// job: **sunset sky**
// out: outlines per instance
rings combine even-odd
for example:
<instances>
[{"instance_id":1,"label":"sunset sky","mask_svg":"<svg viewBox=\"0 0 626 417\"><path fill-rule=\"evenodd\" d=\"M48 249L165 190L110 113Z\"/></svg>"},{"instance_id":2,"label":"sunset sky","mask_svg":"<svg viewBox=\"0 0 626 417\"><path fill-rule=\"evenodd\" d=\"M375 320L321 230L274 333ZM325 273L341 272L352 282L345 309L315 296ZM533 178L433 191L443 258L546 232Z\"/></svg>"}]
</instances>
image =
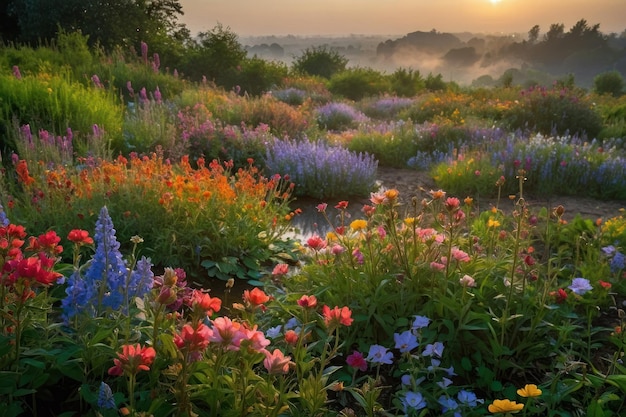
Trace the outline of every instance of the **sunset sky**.
<instances>
[{"instance_id":1,"label":"sunset sky","mask_svg":"<svg viewBox=\"0 0 626 417\"><path fill-rule=\"evenodd\" d=\"M589 25L599 23L601 31L605 33L615 32L620 33L626 29L626 0L307 0L179 0L185 14L181 19L194 35L201 31L208 31L220 23L240 36L261 35L288 35L405 34L410 32L436 30L442 32L525 33L536 24L540 26L542 33L547 32L551 23L563 23L567 32L580 19L586 19Z\"/></svg>"}]
</instances>

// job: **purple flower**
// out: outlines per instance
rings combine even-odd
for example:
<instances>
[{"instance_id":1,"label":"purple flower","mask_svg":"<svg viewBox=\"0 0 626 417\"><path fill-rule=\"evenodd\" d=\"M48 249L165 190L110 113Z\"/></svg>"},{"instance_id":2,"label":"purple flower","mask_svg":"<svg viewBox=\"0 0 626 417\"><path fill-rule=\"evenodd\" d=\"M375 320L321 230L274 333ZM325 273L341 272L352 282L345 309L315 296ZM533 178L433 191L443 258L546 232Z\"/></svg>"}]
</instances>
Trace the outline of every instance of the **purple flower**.
<instances>
[{"instance_id":1,"label":"purple flower","mask_svg":"<svg viewBox=\"0 0 626 417\"><path fill-rule=\"evenodd\" d=\"M439 342L435 342L434 344L429 344L427 345L422 353L423 356L433 356L441 358L443 353L444 347L443 343Z\"/></svg>"},{"instance_id":2,"label":"purple flower","mask_svg":"<svg viewBox=\"0 0 626 417\"><path fill-rule=\"evenodd\" d=\"M19 67L16 65L15 64L12 68L12 72L15 78L19 80L23 79L22 78L22 75L21 75Z\"/></svg>"},{"instance_id":3,"label":"purple flower","mask_svg":"<svg viewBox=\"0 0 626 417\"><path fill-rule=\"evenodd\" d=\"M98 76L99 75L94 74L91 78L91 79L93 83L96 88L103 88L103 86Z\"/></svg>"},{"instance_id":4,"label":"purple flower","mask_svg":"<svg viewBox=\"0 0 626 417\"><path fill-rule=\"evenodd\" d=\"M417 338L410 330L400 333L394 333L395 348L400 350L401 353L408 353L419 345Z\"/></svg>"},{"instance_id":5,"label":"purple flower","mask_svg":"<svg viewBox=\"0 0 626 417\"><path fill-rule=\"evenodd\" d=\"M444 389L450 385L452 384L452 380L448 379L450 378L443 377L441 381L437 382L436 384L443 389Z\"/></svg>"},{"instance_id":6,"label":"purple flower","mask_svg":"<svg viewBox=\"0 0 626 417\"><path fill-rule=\"evenodd\" d=\"M422 394L417 392L410 391L407 392L402 400L403 407L405 412L408 412L408 410L419 410L424 408L428 405Z\"/></svg>"},{"instance_id":7,"label":"purple flower","mask_svg":"<svg viewBox=\"0 0 626 417\"><path fill-rule=\"evenodd\" d=\"M162 96L158 86L157 86L155 90L153 95L154 95L155 100L157 103L161 103L162 101Z\"/></svg>"},{"instance_id":8,"label":"purple flower","mask_svg":"<svg viewBox=\"0 0 626 417\"><path fill-rule=\"evenodd\" d=\"M422 316L416 315L413 323L411 327L411 329L415 330L427 327L430 323L430 319L424 316Z\"/></svg>"},{"instance_id":9,"label":"purple flower","mask_svg":"<svg viewBox=\"0 0 626 417\"><path fill-rule=\"evenodd\" d=\"M368 355L366 360L372 363L381 364L393 364L393 353L388 351L387 348L380 345L371 345L369 351Z\"/></svg>"},{"instance_id":10,"label":"purple flower","mask_svg":"<svg viewBox=\"0 0 626 417\"><path fill-rule=\"evenodd\" d=\"M589 280L588 280L584 278L574 278L571 285L568 288L573 292L578 295L583 295L587 292L593 289L593 288L590 284Z\"/></svg>"}]
</instances>

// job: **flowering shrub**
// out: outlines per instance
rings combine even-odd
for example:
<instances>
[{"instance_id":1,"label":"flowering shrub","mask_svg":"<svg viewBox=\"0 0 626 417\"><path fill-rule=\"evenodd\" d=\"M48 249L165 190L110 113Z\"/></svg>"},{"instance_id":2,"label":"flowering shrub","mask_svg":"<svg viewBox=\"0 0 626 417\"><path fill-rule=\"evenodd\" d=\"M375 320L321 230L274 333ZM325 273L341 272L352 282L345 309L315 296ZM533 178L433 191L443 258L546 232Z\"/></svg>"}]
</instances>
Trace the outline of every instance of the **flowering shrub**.
<instances>
[{"instance_id":1,"label":"flowering shrub","mask_svg":"<svg viewBox=\"0 0 626 417\"><path fill-rule=\"evenodd\" d=\"M353 107L345 103L335 102L331 102L320 107L316 110L318 126L323 129L334 131L342 130L353 127L367 120L367 117Z\"/></svg>"},{"instance_id":2,"label":"flowering shrub","mask_svg":"<svg viewBox=\"0 0 626 417\"><path fill-rule=\"evenodd\" d=\"M384 97L374 100L371 99L362 104L364 114L371 118L387 120L394 119L403 110L411 106L414 100L410 98L394 97Z\"/></svg>"},{"instance_id":3,"label":"flowering shrub","mask_svg":"<svg viewBox=\"0 0 626 417\"><path fill-rule=\"evenodd\" d=\"M265 163L269 171L288 176L295 185L294 191L296 195L304 195L319 198L334 196L357 195L366 195L371 191L374 184L377 166L376 160L368 154L350 152L344 148L331 146L322 142L300 141L285 141L275 141L268 149Z\"/></svg>"}]
</instances>

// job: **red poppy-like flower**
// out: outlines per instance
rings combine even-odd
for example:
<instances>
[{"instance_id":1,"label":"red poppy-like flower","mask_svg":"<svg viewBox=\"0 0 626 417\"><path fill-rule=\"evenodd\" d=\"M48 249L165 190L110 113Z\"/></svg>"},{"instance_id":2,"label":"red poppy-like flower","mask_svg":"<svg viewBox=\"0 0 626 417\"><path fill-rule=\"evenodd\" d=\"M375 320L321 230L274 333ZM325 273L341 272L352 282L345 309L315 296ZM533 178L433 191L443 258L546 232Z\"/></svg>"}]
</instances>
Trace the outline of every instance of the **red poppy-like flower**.
<instances>
[{"instance_id":1,"label":"red poppy-like flower","mask_svg":"<svg viewBox=\"0 0 626 417\"><path fill-rule=\"evenodd\" d=\"M351 317L352 312L348 307L344 307L340 308L336 306L331 310L327 305L323 305L322 312L326 326L330 328L337 327L340 323L341 325L350 326L354 320Z\"/></svg>"},{"instance_id":2,"label":"red poppy-like flower","mask_svg":"<svg viewBox=\"0 0 626 417\"><path fill-rule=\"evenodd\" d=\"M567 298L567 292L563 289L561 288L557 290L559 291L553 291L549 293L549 295L556 298L556 302L560 304L564 302Z\"/></svg>"},{"instance_id":3,"label":"red poppy-like flower","mask_svg":"<svg viewBox=\"0 0 626 417\"><path fill-rule=\"evenodd\" d=\"M114 359L115 366L111 367L108 371L109 375L118 376L123 374L134 375L141 371L148 371L150 366L156 357L156 352L154 348L150 347L143 347L139 344L122 345L122 352L117 354L118 358Z\"/></svg>"},{"instance_id":4,"label":"red poppy-like flower","mask_svg":"<svg viewBox=\"0 0 626 417\"><path fill-rule=\"evenodd\" d=\"M49 231L41 235L37 238L31 236L29 240L29 245L26 249L30 251L36 252L43 251L47 253L52 255L56 255L60 254L63 250L62 246L58 245L61 239L56 233L55 231Z\"/></svg>"},{"instance_id":5,"label":"red poppy-like flower","mask_svg":"<svg viewBox=\"0 0 626 417\"><path fill-rule=\"evenodd\" d=\"M336 207L334 208L342 210L347 208L349 203L347 202L349 201L341 201L337 203L338 204L334 206Z\"/></svg>"},{"instance_id":6,"label":"red poppy-like flower","mask_svg":"<svg viewBox=\"0 0 626 417\"><path fill-rule=\"evenodd\" d=\"M260 306L270 300L270 297L263 291L256 287L250 291L245 289L243 296L244 302L249 305L256 306Z\"/></svg>"},{"instance_id":7,"label":"red poppy-like flower","mask_svg":"<svg viewBox=\"0 0 626 417\"><path fill-rule=\"evenodd\" d=\"M298 305L304 308L315 308L317 305L317 298L313 295L302 295L298 301L297 300Z\"/></svg>"},{"instance_id":8,"label":"red poppy-like flower","mask_svg":"<svg viewBox=\"0 0 626 417\"><path fill-rule=\"evenodd\" d=\"M94 243L93 238L90 237L88 231L80 229L74 229L69 232L67 239L70 241L79 245L89 245Z\"/></svg>"},{"instance_id":9,"label":"red poppy-like flower","mask_svg":"<svg viewBox=\"0 0 626 417\"><path fill-rule=\"evenodd\" d=\"M612 287L612 284L608 282L601 280L598 281L598 282L602 288L609 289Z\"/></svg>"}]
</instances>

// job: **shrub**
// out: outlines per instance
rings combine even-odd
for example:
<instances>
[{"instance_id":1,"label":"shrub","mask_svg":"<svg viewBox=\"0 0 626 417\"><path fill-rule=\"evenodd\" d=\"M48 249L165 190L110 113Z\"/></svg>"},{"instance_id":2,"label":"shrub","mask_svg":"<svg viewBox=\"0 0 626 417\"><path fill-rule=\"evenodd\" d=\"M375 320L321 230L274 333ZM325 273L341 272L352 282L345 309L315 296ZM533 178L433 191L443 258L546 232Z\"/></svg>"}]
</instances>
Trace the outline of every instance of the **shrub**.
<instances>
[{"instance_id":1,"label":"shrub","mask_svg":"<svg viewBox=\"0 0 626 417\"><path fill-rule=\"evenodd\" d=\"M306 96L306 91L293 87L289 87L289 88L272 91L272 95L279 100L288 104L292 106L299 106L303 104L305 100Z\"/></svg>"},{"instance_id":2,"label":"shrub","mask_svg":"<svg viewBox=\"0 0 626 417\"><path fill-rule=\"evenodd\" d=\"M586 134L589 138L595 138L602 128L602 121L598 113L594 110L593 105L588 99L575 90L564 88L557 88L533 87L522 91L518 104L510 107L505 113L503 119L504 124L510 129L526 129L546 135Z\"/></svg>"},{"instance_id":3,"label":"shrub","mask_svg":"<svg viewBox=\"0 0 626 417\"><path fill-rule=\"evenodd\" d=\"M347 129L355 126L367 120L366 116L348 104L339 102L332 102L318 108L316 111L317 115L317 123L320 128L335 131Z\"/></svg>"},{"instance_id":4,"label":"shrub","mask_svg":"<svg viewBox=\"0 0 626 417\"><path fill-rule=\"evenodd\" d=\"M292 63L292 68L294 72L305 75L318 76L326 79L330 79L334 75L345 70L349 60L335 50L322 46L315 47L307 48L300 55L295 57Z\"/></svg>"},{"instance_id":5,"label":"shrub","mask_svg":"<svg viewBox=\"0 0 626 417\"><path fill-rule=\"evenodd\" d=\"M389 90L389 84L387 79L379 72L372 69L364 68L351 68L333 75L329 81L328 87L332 94L341 96L350 100L358 101L365 97L378 95Z\"/></svg>"},{"instance_id":6,"label":"shrub","mask_svg":"<svg viewBox=\"0 0 626 417\"><path fill-rule=\"evenodd\" d=\"M269 91L277 85L281 84L283 79L287 76L288 70L285 64L277 62L268 61L256 57L244 59L235 81L242 91L251 95L257 96Z\"/></svg>"},{"instance_id":7,"label":"shrub","mask_svg":"<svg viewBox=\"0 0 626 417\"><path fill-rule=\"evenodd\" d=\"M615 97L618 97L623 94L624 84L624 79L619 71L614 70L600 74L595 77L593 81L594 87L595 92L599 94L609 94Z\"/></svg>"},{"instance_id":8,"label":"shrub","mask_svg":"<svg viewBox=\"0 0 626 417\"><path fill-rule=\"evenodd\" d=\"M371 118L389 120L397 118L398 114L409 107L413 104L413 99L407 98L402 98L391 96L386 96L381 98L367 100L363 100L360 105L365 115Z\"/></svg>"},{"instance_id":9,"label":"shrub","mask_svg":"<svg viewBox=\"0 0 626 417\"><path fill-rule=\"evenodd\" d=\"M390 84L390 91L401 97L412 97L425 88L425 81L418 70L398 68L390 75L388 77Z\"/></svg>"},{"instance_id":10,"label":"shrub","mask_svg":"<svg viewBox=\"0 0 626 417\"><path fill-rule=\"evenodd\" d=\"M359 153L351 152L341 147L331 146L322 142L280 140L274 142L268 149L265 163L269 172L287 175L295 185L295 195L319 198L355 196L367 195L372 190L376 178L377 162L373 157L365 153Z\"/></svg>"}]
</instances>

